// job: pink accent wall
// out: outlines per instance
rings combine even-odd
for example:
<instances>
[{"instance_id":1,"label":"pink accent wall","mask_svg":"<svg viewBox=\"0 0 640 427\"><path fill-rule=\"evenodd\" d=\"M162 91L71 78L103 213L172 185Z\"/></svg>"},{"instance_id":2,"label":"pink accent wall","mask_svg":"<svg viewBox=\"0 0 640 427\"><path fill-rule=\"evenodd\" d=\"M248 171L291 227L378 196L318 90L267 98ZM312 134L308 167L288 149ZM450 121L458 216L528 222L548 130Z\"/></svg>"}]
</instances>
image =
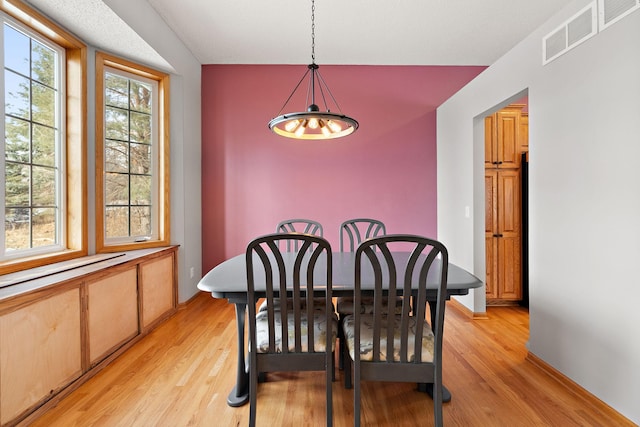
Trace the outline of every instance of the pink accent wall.
<instances>
[{"instance_id":1,"label":"pink accent wall","mask_svg":"<svg viewBox=\"0 0 640 427\"><path fill-rule=\"evenodd\" d=\"M344 113L359 121L360 129L351 136L329 141L300 141L284 138L271 133L266 125L277 113L307 68L302 65L204 65L202 71L202 159L203 271L207 271L225 259L243 253L248 242L259 235L275 232L276 224L281 220L291 218L309 218L323 223L325 237L338 250L339 224L347 218L370 217L385 221L388 233L413 233L436 237L436 107L480 73L486 67L423 66L320 66L320 72ZM307 108L303 101L290 103L284 112L301 111ZM306 79L300 87L306 93Z\"/></svg>"}]
</instances>

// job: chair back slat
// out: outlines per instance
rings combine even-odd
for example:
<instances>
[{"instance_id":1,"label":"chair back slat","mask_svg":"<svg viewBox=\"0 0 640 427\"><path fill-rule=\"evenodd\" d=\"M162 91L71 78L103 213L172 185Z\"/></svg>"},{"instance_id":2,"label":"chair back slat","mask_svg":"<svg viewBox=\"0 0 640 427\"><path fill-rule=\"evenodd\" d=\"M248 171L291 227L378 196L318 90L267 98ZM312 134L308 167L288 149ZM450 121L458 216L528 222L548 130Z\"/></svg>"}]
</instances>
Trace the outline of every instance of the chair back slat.
<instances>
[{"instance_id":1,"label":"chair back slat","mask_svg":"<svg viewBox=\"0 0 640 427\"><path fill-rule=\"evenodd\" d=\"M398 276L395 263L390 250L387 245L378 245L380 252L384 258L384 263L387 269L388 292L386 296L382 286L384 281L380 280L375 286L376 292L374 298L376 305L382 318L382 322L375 322L375 328L377 329L385 325L387 320L394 316L395 312L395 306L391 307L390 300L395 298L398 294L397 290L398 284ZM386 345L386 360L394 359L394 345L395 327L387 327Z\"/></svg>"},{"instance_id":2,"label":"chair back slat","mask_svg":"<svg viewBox=\"0 0 640 427\"><path fill-rule=\"evenodd\" d=\"M417 243L416 247L414 248L408 261L405 270L404 289L403 294L409 296L412 292L412 282L418 262L422 253L426 246L426 243ZM402 349L400 354L401 362L408 363L408 331L409 313L403 312L401 328L402 334ZM425 318L426 311L426 285L424 289L420 285L417 298L418 301L424 300L425 304L418 304L415 311L417 318L421 319ZM426 283L428 271L430 264L425 260L419 268L419 283ZM416 361L420 361L422 353L422 344L421 340L415 340L413 344L413 349ZM424 322L417 322L416 327L415 336L422 337Z\"/></svg>"}]
</instances>

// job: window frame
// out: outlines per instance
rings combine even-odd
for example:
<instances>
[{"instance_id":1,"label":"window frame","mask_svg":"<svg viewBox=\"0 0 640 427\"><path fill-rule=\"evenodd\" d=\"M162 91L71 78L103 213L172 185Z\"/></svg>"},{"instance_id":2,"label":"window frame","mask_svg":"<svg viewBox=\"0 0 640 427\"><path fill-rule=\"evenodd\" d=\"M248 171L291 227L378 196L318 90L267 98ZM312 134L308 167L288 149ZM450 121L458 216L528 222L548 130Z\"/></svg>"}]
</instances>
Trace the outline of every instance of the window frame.
<instances>
[{"instance_id":1,"label":"window frame","mask_svg":"<svg viewBox=\"0 0 640 427\"><path fill-rule=\"evenodd\" d=\"M54 98L55 110L54 127L58 132L54 146L56 161L53 166L46 167L55 170L56 194L54 198L57 209L56 218L56 228L55 237L56 243L49 245L32 247L18 250L14 252L4 253L3 260L23 258L41 254L55 253L66 249L66 206L65 202L66 186L66 166L64 160L66 144L62 143L66 133L64 119L66 112L66 106L64 94L66 93L65 80L66 67L60 65L65 64L65 50L60 46L23 25L4 13L2 23L7 25L17 32L23 34L30 39L50 49L60 55L56 63L56 73L57 86L53 88L61 95ZM16 117L22 121L28 123L32 133L36 124L33 117L26 118ZM0 176L0 181L6 190L5 176ZM0 127L6 135L6 123L0 123ZM6 235L1 235L0 242L6 245ZM23 164L33 167L33 158ZM6 170L6 158L0 159ZM28 76L30 85L37 81ZM32 212L33 208L30 200L28 210ZM29 182L29 188L33 188L32 177ZM6 153L6 144L0 140L0 145L4 145ZM6 198L0 197L3 201L6 208ZM33 99L31 99L31 108L33 108ZM8 116L5 109L5 121ZM18 71L10 70L18 75ZM0 79L6 83L2 75ZM32 143L33 135L29 135Z\"/></svg>"},{"instance_id":2,"label":"window frame","mask_svg":"<svg viewBox=\"0 0 640 427\"><path fill-rule=\"evenodd\" d=\"M96 52L96 190L96 252L99 253L166 246L170 244L170 191L169 168L170 149L169 144L169 75L164 73L103 52ZM108 69L118 70L136 77L152 80L157 83L158 109L156 122L158 127L157 132L157 156L153 161L157 162L157 186L155 190L157 214L157 229L151 233L156 234L158 238L142 241L133 241L125 242L114 240L110 243L105 234L105 181L104 177L105 171L105 88L104 77Z\"/></svg>"},{"instance_id":3,"label":"window frame","mask_svg":"<svg viewBox=\"0 0 640 427\"><path fill-rule=\"evenodd\" d=\"M76 258L87 255L88 248L86 154L87 137L86 133L87 113L87 81L86 77L87 49L85 44L44 16L22 2L15 0L0 0L0 10L13 19L48 40L62 47L65 52L65 104L63 124L66 130L63 141L64 149L64 158L61 163L66 173L62 175L65 182L61 187L65 193L65 205L66 215L62 218L67 248L57 251L37 254L26 254L22 257L11 258L0 261L0 275L11 273Z\"/></svg>"}]
</instances>

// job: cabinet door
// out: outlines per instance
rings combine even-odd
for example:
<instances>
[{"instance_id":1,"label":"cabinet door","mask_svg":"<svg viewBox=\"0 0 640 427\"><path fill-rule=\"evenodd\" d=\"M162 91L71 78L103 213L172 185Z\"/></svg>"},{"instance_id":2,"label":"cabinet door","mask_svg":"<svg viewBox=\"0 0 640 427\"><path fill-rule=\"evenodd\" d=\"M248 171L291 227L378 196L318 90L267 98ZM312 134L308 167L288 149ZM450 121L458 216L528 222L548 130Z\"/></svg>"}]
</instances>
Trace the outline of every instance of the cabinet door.
<instances>
[{"instance_id":1,"label":"cabinet door","mask_svg":"<svg viewBox=\"0 0 640 427\"><path fill-rule=\"evenodd\" d=\"M498 194L497 198L498 208L498 233L499 237L498 250L498 268L497 272L498 280L498 298L505 299L521 299L521 232L520 175L518 170L502 170L498 172L497 179Z\"/></svg>"},{"instance_id":2,"label":"cabinet door","mask_svg":"<svg viewBox=\"0 0 640 427\"><path fill-rule=\"evenodd\" d=\"M87 288L88 300L89 358L91 366L109 354L117 347L138 334L137 268L133 266L124 271L104 277L89 283Z\"/></svg>"},{"instance_id":3,"label":"cabinet door","mask_svg":"<svg viewBox=\"0 0 640 427\"><path fill-rule=\"evenodd\" d=\"M498 238L496 237L497 231L498 216L497 207L497 170L493 169L485 170L485 239L486 261L486 294L488 298L497 298L497 242Z\"/></svg>"},{"instance_id":4,"label":"cabinet door","mask_svg":"<svg viewBox=\"0 0 640 427\"><path fill-rule=\"evenodd\" d=\"M520 128L520 109L505 109L496 113L496 135L497 167L502 168L518 168L520 164L520 144L519 140Z\"/></svg>"},{"instance_id":5,"label":"cabinet door","mask_svg":"<svg viewBox=\"0 0 640 427\"><path fill-rule=\"evenodd\" d=\"M140 286L141 292L142 327L146 328L161 317L174 309L176 305L174 273L174 261L173 254L162 257L140 264L140 270L141 282Z\"/></svg>"},{"instance_id":6,"label":"cabinet door","mask_svg":"<svg viewBox=\"0 0 640 427\"><path fill-rule=\"evenodd\" d=\"M52 394L68 384L82 374L81 349L81 331L80 322L81 316L80 289L76 287L23 307L0 317L0 341L1 345L0 370L0 421L3 425L14 419L28 409L45 400Z\"/></svg>"}]
</instances>

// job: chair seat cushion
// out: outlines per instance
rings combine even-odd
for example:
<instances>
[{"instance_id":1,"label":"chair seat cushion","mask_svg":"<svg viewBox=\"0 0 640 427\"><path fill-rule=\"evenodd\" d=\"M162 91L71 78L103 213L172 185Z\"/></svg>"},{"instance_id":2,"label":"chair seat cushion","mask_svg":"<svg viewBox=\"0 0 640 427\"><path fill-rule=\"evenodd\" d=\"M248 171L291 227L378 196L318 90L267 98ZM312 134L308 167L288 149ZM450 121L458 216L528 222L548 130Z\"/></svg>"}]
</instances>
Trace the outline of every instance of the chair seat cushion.
<instances>
[{"instance_id":1,"label":"chair seat cushion","mask_svg":"<svg viewBox=\"0 0 640 427\"><path fill-rule=\"evenodd\" d=\"M387 333L387 329L391 323L395 329L393 346L394 350L394 361L400 362L400 326L401 316L383 316L383 326L381 331L380 358L381 361L386 361ZM360 335L360 357L361 361L373 361L373 315L367 314L363 314L360 318L361 320ZM434 335L428 323L423 319L424 324L423 328L422 353L421 362L433 362L434 342ZM350 355L352 360L355 360L354 347L354 336L355 316L349 315L344 318L343 325L343 329ZM410 317L409 326L409 343L413 343L418 319L414 317ZM413 344L408 346L407 355L409 361L414 361L415 357Z\"/></svg>"},{"instance_id":2,"label":"chair seat cushion","mask_svg":"<svg viewBox=\"0 0 640 427\"><path fill-rule=\"evenodd\" d=\"M341 315L353 314L354 301L354 297L338 297L337 300L337 312ZM362 297L361 299L361 303L360 314L373 314L374 302L373 297ZM403 299L399 297L395 301L395 314L402 314L402 303ZM388 300L384 299L382 303L383 307L387 305Z\"/></svg>"},{"instance_id":3,"label":"chair seat cushion","mask_svg":"<svg viewBox=\"0 0 640 427\"><path fill-rule=\"evenodd\" d=\"M315 310L313 315L314 337L314 348L315 352L325 352L326 348L326 337L327 327L324 310ZM266 310L257 313L256 318L256 340L258 353L267 353L269 349L268 314ZM294 312L290 310L287 314L288 332L288 347L289 351L295 351L294 318ZM274 317L275 327L275 345L277 353L282 353L282 332L280 315L276 314ZM302 352L309 352L307 340L308 321L306 313L301 313L302 337ZM331 339L332 345L332 353L335 349L335 343L337 336L337 332L338 324L336 315L332 313L331 317L332 327L332 335Z\"/></svg>"}]
</instances>

